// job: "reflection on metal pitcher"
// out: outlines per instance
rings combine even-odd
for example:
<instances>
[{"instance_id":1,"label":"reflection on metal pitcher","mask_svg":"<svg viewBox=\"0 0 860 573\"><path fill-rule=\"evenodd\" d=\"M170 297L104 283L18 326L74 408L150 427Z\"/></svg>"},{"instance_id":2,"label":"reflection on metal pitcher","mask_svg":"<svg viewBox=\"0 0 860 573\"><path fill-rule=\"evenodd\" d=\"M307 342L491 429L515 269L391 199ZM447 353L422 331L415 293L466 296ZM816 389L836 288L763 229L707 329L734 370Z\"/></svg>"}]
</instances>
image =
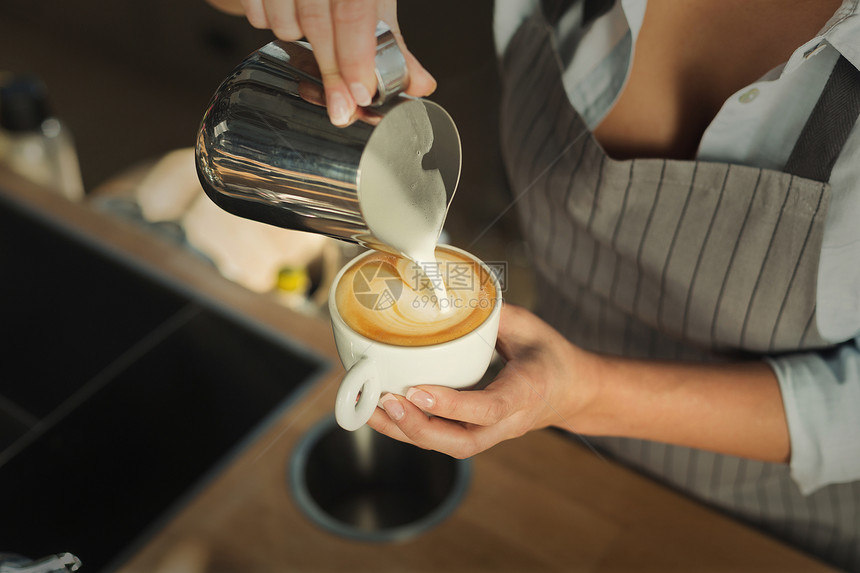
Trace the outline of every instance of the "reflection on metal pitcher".
<instances>
[{"instance_id":1,"label":"reflection on metal pitcher","mask_svg":"<svg viewBox=\"0 0 860 573\"><path fill-rule=\"evenodd\" d=\"M377 73L381 87L376 99L388 99L379 105L360 109L353 122L344 128L332 125L328 117L319 72L310 47L302 42L272 42L250 55L223 82L211 100L198 133L196 162L203 188L214 202L233 214L285 228L313 232L391 252L391 241L380 240L368 226L365 210L367 203L380 204L380 194L400 192L396 189L378 189L379 185L362 187L362 169L367 170L367 156L383 156L394 171L413 168L439 172L445 188L447 208L456 189L461 169L461 146L456 126L444 109L430 101L395 94L406 87L405 60L400 73L391 70L396 44L384 39L384 32L378 48ZM414 112L422 113L432 130L432 147L416 157Z\"/></svg>"}]
</instances>

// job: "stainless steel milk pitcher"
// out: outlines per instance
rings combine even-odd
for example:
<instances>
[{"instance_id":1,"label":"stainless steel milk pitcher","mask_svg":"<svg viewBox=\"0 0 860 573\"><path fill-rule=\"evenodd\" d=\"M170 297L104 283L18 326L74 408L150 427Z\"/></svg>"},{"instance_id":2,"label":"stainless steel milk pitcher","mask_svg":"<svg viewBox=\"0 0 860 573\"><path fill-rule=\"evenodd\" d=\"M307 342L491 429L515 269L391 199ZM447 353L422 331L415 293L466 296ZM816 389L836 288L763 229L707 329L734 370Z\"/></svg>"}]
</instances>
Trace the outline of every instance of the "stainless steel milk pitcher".
<instances>
[{"instance_id":1,"label":"stainless steel milk pitcher","mask_svg":"<svg viewBox=\"0 0 860 573\"><path fill-rule=\"evenodd\" d=\"M317 233L382 250L397 251L374 236L363 211L363 198L381 190L368 190L369 180L362 186L366 158L384 147L386 160L394 171L418 160L422 169L439 169L449 205L461 173L461 146L456 126L445 110L433 102L398 94L405 86L405 63L390 32L379 34L376 63L379 88L376 105L359 109L358 118L347 127L335 127L328 119L322 85L310 45L300 42L271 42L245 59L217 89L201 123L196 146L196 166L204 190L215 203L233 214L281 227ZM420 156L409 150L415 126L404 120L403 110L417 110L406 106L420 106L432 129L432 147ZM396 193L397 189L385 189L384 193Z\"/></svg>"}]
</instances>

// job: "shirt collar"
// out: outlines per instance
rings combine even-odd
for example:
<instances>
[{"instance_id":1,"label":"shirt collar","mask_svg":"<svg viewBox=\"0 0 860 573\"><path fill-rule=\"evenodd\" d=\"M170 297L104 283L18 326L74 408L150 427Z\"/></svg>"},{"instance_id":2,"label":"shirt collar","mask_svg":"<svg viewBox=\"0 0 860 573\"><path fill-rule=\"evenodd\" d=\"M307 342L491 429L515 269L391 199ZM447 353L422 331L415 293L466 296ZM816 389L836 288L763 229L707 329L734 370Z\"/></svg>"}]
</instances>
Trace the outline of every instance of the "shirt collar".
<instances>
[{"instance_id":1,"label":"shirt collar","mask_svg":"<svg viewBox=\"0 0 860 573\"><path fill-rule=\"evenodd\" d=\"M822 47L826 44L833 46L837 51L856 67L860 70L860 0L843 0L841 5L817 35L794 51L783 69L783 74L790 73L819 53Z\"/></svg>"}]
</instances>

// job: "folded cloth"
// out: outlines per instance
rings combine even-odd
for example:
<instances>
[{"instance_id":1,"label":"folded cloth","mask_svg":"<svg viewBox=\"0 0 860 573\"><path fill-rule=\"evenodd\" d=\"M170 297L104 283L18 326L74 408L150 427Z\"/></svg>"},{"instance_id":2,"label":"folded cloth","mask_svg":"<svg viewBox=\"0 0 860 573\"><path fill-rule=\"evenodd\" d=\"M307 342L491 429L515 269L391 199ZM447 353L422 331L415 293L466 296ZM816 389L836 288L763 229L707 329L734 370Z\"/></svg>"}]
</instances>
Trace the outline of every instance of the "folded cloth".
<instances>
[{"instance_id":1,"label":"folded cloth","mask_svg":"<svg viewBox=\"0 0 860 573\"><path fill-rule=\"evenodd\" d=\"M151 222L179 220L202 191L195 167L195 149L190 147L175 150L160 158L146 174L135 190L135 197L145 219Z\"/></svg>"},{"instance_id":2,"label":"folded cloth","mask_svg":"<svg viewBox=\"0 0 860 573\"><path fill-rule=\"evenodd\" d=\"M223 210L210 200L201 189L198 195L182 219L187 241L193 246L212 260L224 276L254 291L267 293L276 287L279 272L286 267L303 268L322 255L327 242L332 240L322 235L284 229L235 216Z\"/></svg>"}]
</instances>

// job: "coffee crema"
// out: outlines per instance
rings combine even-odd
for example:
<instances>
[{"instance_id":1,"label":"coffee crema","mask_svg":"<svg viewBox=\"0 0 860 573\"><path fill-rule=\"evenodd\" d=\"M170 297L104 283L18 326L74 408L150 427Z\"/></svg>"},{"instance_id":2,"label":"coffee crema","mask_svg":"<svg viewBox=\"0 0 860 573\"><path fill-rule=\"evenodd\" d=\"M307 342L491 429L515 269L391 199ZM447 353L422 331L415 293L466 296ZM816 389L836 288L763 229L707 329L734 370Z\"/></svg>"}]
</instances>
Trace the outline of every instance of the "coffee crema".
<instances>
[{"instance_id":1,"label":"coffee crema","mask_svg":"<svg viewBox=\"0 0 860 573\"><path fill-rule=\"evenodd\" d=\"M377 252L363 258L345 271L336 287L335 295L337 310L348 326L367 338L388 344L400 346L424 346L442 343L458 338L472 331L483 323L491 313L496 303L497 295L493 277L482 265L472 258L440 246L436 251L437 264L429 266L425 274L413 261L387 253ZM431 281L433 273L438 273L446 287L447 295L443 300L437 300Z\"/></svg>"}]
</instances>

